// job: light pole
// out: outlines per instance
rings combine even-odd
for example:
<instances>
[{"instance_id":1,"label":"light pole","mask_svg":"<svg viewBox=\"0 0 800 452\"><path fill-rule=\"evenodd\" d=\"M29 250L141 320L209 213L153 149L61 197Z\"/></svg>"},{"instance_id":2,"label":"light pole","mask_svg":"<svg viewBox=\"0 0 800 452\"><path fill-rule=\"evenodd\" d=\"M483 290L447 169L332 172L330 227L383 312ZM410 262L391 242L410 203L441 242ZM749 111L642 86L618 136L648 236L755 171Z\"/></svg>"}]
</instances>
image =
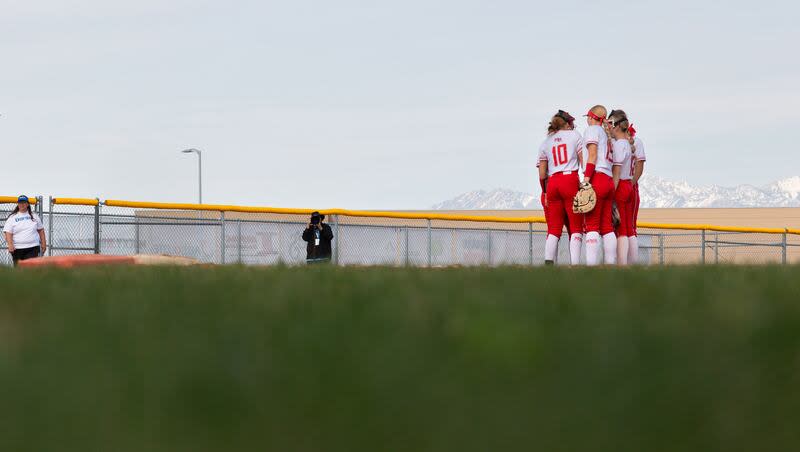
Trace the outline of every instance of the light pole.
<instances>
[{"instance_id":1,"label":"light pole","mask_svg":"<svg viewBox=\"0 0 800 452\"><path fill-rule=\"evenodd\" d=\"M199 199L198 203L202 205L202 154L200 150L193 148L189 148L191 149L186 149L180 152L187 154L196 153L198 157L198 193Z\"/></svg>"}]
</instances>

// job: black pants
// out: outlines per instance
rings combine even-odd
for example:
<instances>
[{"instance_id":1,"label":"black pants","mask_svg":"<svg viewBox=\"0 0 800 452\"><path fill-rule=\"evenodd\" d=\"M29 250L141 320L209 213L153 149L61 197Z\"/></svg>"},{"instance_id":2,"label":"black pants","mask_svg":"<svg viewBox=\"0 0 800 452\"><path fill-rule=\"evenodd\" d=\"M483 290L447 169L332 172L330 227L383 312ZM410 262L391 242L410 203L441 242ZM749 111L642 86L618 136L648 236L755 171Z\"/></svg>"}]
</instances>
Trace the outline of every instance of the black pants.
<instances>
[{"instance_id":1,"label":"black pants","mask_svg":"<svg viewBox=\"0 0 800 452\"><path fill-rule=\"evenodd\" d=\"M16 249L12 254L13 261L15 266L19 261L39 257L40 253L40 247L36 245L36 247L20 249Z\"/></svg>"}]
</instances>

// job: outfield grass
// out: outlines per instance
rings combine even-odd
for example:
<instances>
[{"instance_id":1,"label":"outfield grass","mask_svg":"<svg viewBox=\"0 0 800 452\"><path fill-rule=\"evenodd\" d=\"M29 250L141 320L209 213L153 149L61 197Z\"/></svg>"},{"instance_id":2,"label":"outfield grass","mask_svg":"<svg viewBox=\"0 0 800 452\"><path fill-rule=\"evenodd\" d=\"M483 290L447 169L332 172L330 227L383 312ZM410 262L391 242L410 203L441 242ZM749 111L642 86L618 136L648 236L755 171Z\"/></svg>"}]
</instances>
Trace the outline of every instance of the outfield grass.
<instances>
[{"instance_id":1,"label":"outfield grass","mask_svg":"<svg viewBox=\"0 0 800 452\"><path fill-rule=\"evenodd\" d=\"M691 267L629 270L503 269L284 269L226 268L126 268L67 271L0 271L0 451L200 451L223 450L306 451L786 451L800 448L800 267Z\"/></svg>"}]
</instances>

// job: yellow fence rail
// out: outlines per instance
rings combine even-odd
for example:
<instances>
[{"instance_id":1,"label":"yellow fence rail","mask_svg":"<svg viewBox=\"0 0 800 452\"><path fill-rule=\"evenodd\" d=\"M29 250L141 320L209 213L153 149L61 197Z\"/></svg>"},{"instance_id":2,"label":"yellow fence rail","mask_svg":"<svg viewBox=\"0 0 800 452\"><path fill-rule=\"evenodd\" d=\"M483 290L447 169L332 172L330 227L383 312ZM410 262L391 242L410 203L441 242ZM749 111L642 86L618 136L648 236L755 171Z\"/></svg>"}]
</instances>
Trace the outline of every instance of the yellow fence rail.
<instances>
[{"instance_id":1,"label":"yellow fence rail","mask_svg":"<svg viewBox=\"0 0 800 452\"><path fill-rule=\"evenodd\" d=\"M423 213L414 213L379 211L364 211L340 209L323 209L318 212L327 215L335 215L355 217L363 217L430 220L511 223L545 223L544 217L523 217L519 218L492 216L439 214ZM240 206L232 205L220 205L142 202L114 200L106 200L104 206L150 209L183 210L216 211L248 213L282 214L299 215L307 215L317 210L311 209L302 209Z\"/></svg>"},{"instance_id":2,"label":"yellow fence rail","mask_svg":"<svg viewBox=\"0 0 800 452\"><path fill-rule=\"evenodd\" d=\"M509 223L545 223L545 219L541 217L510 217L448 214L416 213L377 211L369 211L338 209L328 209L318 211L326 215L337 215L355 217L366 217L406 219L482 222ZM190 210L225 212L309 215L314 209L302 209L221 205L143 202L118 200L105 200L104 205L109 206L147 209ZM637 227L670 230L702 230L726 232L782 234L784 233L800 235L800 229L782 228L759 228L724 226L704 224L673 224L638 222Z\"/></svg>"},{"instance_id":3,"label":"yellow fence rail","mask_svg":"<svg viewBox=\"0 0 800 452\"><path fill-rule=\"evenodd\" d=\"M66 205L80 205L93 206L102 205L113 207L148 209L205 211L299 215L307 215L316 210L312 209L281 208L208 204L176 203L147 202L120 200L107 200L102 202L97 199L87 198L71 198L59 197L53 199L53 204ZM512 217L426 213L352 210L342 209L325 209L318 212L327 215L336 215L352 217L363 217L416 220L432 220L501 223L516 223L520 224L531 223L543 224L546 220L542 217ZM705 224L675 224L640 222L636 226L643 228L670 230L685 230L752 233L781 234L786 233L800 236L800 229L794 228L763 228L724 226ZM17 197L0 196L0 203L16 203ZM36 204L36 197L30 197L31 203Z\"/></svg>"},{"instance_id":4,"label":"yellow fence rail","mask_svg":"<svg viewBox=\"0 0 800 452\"><path fill-rule=\"evenodd\" d=\"M0 196L0 204L16 204L18 199L18 196ZM34 205L38 202L35 196L29 196L29 202Z\"/></svg>"},{"instance_id":5,"label":"yellow fence rail","mask_svg":"<svg viewBox=\"0 0 800 452\"><path fill-rule=\"evenodd\" d=\"M86 198L53 198L52 200L54 204L67 205L77 205L96 206L100 204L100 202L98 199Z\"/></svg>"}]
</instances>

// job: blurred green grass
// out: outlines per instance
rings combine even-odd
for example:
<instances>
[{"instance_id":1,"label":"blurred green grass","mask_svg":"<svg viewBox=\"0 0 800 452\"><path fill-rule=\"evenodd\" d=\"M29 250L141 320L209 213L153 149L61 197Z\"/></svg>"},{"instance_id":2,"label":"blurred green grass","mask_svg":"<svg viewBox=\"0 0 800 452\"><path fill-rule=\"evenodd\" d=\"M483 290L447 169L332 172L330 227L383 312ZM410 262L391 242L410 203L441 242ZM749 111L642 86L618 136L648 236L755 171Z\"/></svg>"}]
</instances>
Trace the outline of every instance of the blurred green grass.
<instances>
[{"instance_id":1,"label":"blurred green grass","mask_svg":"<svg viewBox=\"0 0 800 452\"><path fill-rule=\"evenodd\" d=\"M0 451L180 451L255 450L286 451L586 451L789 451L800 447L800 267L687 267L619 270L603 269L501 269L221 268L122 268L0 272Z\"/></svg>"}]
</instances>

